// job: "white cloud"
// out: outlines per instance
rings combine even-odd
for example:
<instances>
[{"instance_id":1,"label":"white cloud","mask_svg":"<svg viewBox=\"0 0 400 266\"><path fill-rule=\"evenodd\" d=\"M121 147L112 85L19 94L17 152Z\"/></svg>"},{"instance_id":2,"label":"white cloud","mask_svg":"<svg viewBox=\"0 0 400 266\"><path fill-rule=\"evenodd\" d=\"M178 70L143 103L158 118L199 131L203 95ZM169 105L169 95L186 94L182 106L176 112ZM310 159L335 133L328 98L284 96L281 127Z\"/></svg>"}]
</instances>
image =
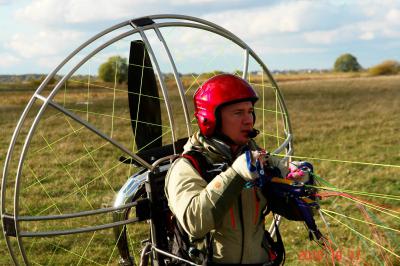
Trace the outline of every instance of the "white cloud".
<instances>
[{"instance_id":1,"label":"white cloud","mask_svg":"<svg viewBox=\"0 0 400 266\"><path fill-rule=\"evenodd\" d=\"M23 57L27 58L31 58L37 56L42 56L55 55L64 49L73 47L77 45L77 41L79 41L82 34L76 31L66 30L61 30L57 31L53 30L43 30L43 31L26 34L22 34L18 33L14 35L10 41L8 42L7 46L12 49L18 54Z\"/></svg>"},{"instance_id":2,"label":"white cloud","mask_svg":"<svg viewBox=\"0 0 400 266\"><path fill-rule=\"evenodd\" d=\"M366 32L365 32L360 35L359 36L360 39L365 40L371 40L375 38L375 34L373 32L369 31L368 31Z\"/></svg>"},{"instance_id":3,"label":"white cloud","mask_svg":"<svg viewBox=\"0 0 400 266\"><path fill-rule=\"evenodd\" d=\"M279 47L267 46L260 44L262 45L255 45L255 49L259 52L265 54L263 53L270 54L313 54L326 52L326 49L321 48L309 47Z\"/></svg>"},{"instance_id":4,"label":"white cloud","mask_svg":"<svg viewBox=\"0 0 400 266\"><path fill-rule=\"evenodd\" d=\"M42 57L38 58L36 62L39 67L43 67L45 69L52 69L56 67L62 60L63 58L60 56L45 56L47 57Z\"/></svg>"},{"instance_id":5,"label":"white cloud","mask_svg":"<svg viewBox=\"0 0 400 266\"><path fill-rule=\"evenodd\" d=\"M11 0L0 0L0 5L6 5L11 3Z\"/></svg>"},{"instance_id":6,"label":"white cloud","mask_svg":"<svg viewBox=\"0 0 400 266\"><path fill-rule=\"evenodd\" d=\"M33 1L28 5L21 9L18 9L15 13L17 19L34 21L39 22L50 23L54 21L58 18L61 20L64 16L64 10L66 10L64 2L62 3L50 0L39 0L37 1Z\"/></svg>"},{"instance_id":7,"label":"white cloud","mask_svg":"<svg viewBox=\"0 0 400 266\"><path fill-rule=\"evenodd\" d=\"M389 10L397 7L398 8L400 4L398 0L382 0L378 1L372 0L364 0L362 1L356 1L352 2L351 7L358 11L361 14L366 17L376 18L384 14Z\"/></svg>"},{"instance_id":8,"label":"white cloud","mask_svg":"<svg viewBox=\"0 0 400 266\"><path fill-rule=\"evenodd\" d=\"M313 44L329 44L336 40L338 35L339 35L339 31L337 30L331 30L327 31L316 31L304 33L304 37L307 42Z\"/></svg>"},{"instance_id":9,"label":"white cloud","mask_svg":"<svg viewBox=\"0 0 400 266\"><path fill-rule=\"evenodd\" d=\"M400 23L400 12L395 1L387 0L382 0L382 3L369 2L365 5L359 2L344 3L338 7L333 2L295 1L287 1L272 5L266 4L262 6L234 9L228 7L223 10L219 8L215 9L214 13L208 13L202 17L226 28L247 41L255 40L274 34L289 34L310 31L304 35L307 42L315 44L328 44L342 39L348 40L355 39L370 40L379 36L376 29L362 29L363 24L378 24L387 30L387 36L396 36L396 29L385 27L384 23L395 25ZM141 0L114 0L111 5L109 0L88 0L84 1L76 0L66 0L62 2L51 0L36 0L16 12L16 18L37 21L46 25L71 26L75 23L91 23L95 22L131 18L147 14L160 13L164 10L171 10L174 6L178 12L183 9L204 4L221 4L214 0L190 0L186 1L174 0L163 1L157 0L150 0L145 3ZM343 24L349 23L348 16L354 16L354 23L347 25ZM340 15L347 18L342 22ZM336 15L340 17L335 19ZM362 22L356 20L365 20Z\"/></svg>"},{"instance_id":10,"label":"white cloud","mask_svg":"<svg viewBox=\"0 0 400 266\"><path fill-rule=\"evenodd\" d=\"M110 2L109 0L86 1L72 0L67 1L69 9L64 15L65 22L70 23L78 23L87 22L102 21L106 20L123 18L131 16L134 11L136 6L140 5L140 1L116 0Z\"/></svg>"},{"instance_id":11,"label":"white cloud","mask_svg":"<svg viewBox=\"0 0 400 266\"><path fill-rule=\"evenodd\" d=\"M0 63L0 67L11 67L17 64L21 61L20 59L10 54L6 53L0 53L0 59L1 57Z\"/></svg>"},{"instance_id":12,"label":"white cloud","mask_svg":"<svg viewBox=\"0 0 400 266\"><path fill-rule=\"evenodd\" d=\"M397 25L395 24L399 25L400 23L400 9L392 9L388 11L386 18L388 22Z\"/></svg>"},{"instance_id":13,"label":"white cloud","mask_svg":"<svg viewBox=\"0 0 400 266\"><path fill-rule=\"evenodd\" d=\"M56 23L80 23L101 21L117 19L130 18L140 15L151 14L158 8L159 9L163 6L163 2L156 0L146 0L146 2L139 0L115 0L111 1L107 0L89 0L85 1L75 0L66 0L61 2L54 0L37 0L23 8L16 11L15 16L19 19L30 20L49 25Z\"/></svg>"},{"instance_id":14,"label":"white cloud","mask_svg":"<svg viewBox=\"0 0 400 266\"><path fill-rule=\"evenodd\" d=\"M320 44L327 45L331 44L340 43L350 42L356 40L372 40L376 38L378 30L381 27L376 23L365 22L361 23L356 23L352 25L347 25L330 30L322 31L315 31L307 32L303 34L305 41L311 44Z\"/></svg>"},{"instance_id":15,"label":"white cloud","mask_svg":"<svg viewBox=\"0 0 400 266\"><path fill-rule=\"evenodd\" d=\"M304 34L306 40L311 43L318 44L318 43L325 44L343 42L349 42L357 39L362 40L368 41L380 38L398 38L400 35L400 29L386 21L381 21L371 21L356 23L352 25L341 27L331 31L312 32Z\"/></svg>"},{"instance_id":16,"label":"white cloud","mask_svg":"<svg viewBox=\"0 0 400 266\"><path fill-rule=\"evenodd\" d=\"M314 31L307 32L303 34L305 40L310 43L315 44L330 44L348 42L356 40L370 41L382 38L398 38L400 35L400 31L399 27L400 23L400 9L394 8L389 8L383 9L374 5L367 7L361 8L361 12L364 16L353 22L345 24L330 30ZM387 6L394 3L390 1L386 1Z\"/></svg>"},{"instance_id":17,"label":"white cloud","mask_svg":"<svg viewBox=\"0 0 400 266\"><path fill-rule=\"evenodd\" d=\"M145 15L168 13L179 13L201 17L222 26L241 38L262 57L267 54L270 59L276 54L282 57L295 57L304 54L329 54L336 45L353 45L357 42L366 42L373 44L400 39L400 2L395 0L363 1L330 0L324 1L297 0L279 1L263 1L225 0L150 0L146 1L142 0L67 0L63 1L49 0L28 0L14 13L18 30L10 31L9 37L5 38L3 42L14 58L8 57L10 63L21 57L25 60L29 58L39 66L54 66L55 61L62 58L70 51L87 39L87 32L91 36L103 29L120 21ZM179 27L176 35L180 42L179 48L172 48L176 60L187 58L199 58L205 54L212 55L207 49L217 50L222 46L230 54L227 48L211 39L204 38L193 30L186 32ZM12 14L17 6L14 1L0 0L0 4L11 3L13 7L8 14ZM0 54L6 51L0 49ZM19 32L12 36L12 32Z\"/></svg>"},{"instance_id":18,"label":"white cloud","mask_svg":"<svg viewBox=\"0 0 400 266\"><path fill-rule=\"evenodd\" d=\"M211 0L167 0L163 1L159 0L114 0L110 2L109 0L66 0L61 2L54 0L36 0L23 8L16 11L15 15L19 19L29 20L38 22L49 25L56 23L60 24L65 23L89 23L99 21L121 19L166 12L171 13L198 13L204 12L209 15L204 16L223 25L228 25L231 30L236 28L245 33L247 27L252 32L290 32L297 31L304 22L309 20L310 11L320 7L322 5L309 1L289 1L278 5L272 6L265 5L260 7L247 6L239 0L223 0L219 1ZM233 3L244 7L236 10L229 10L231 6L223 2ZM203 7L209 5L217 8L211 9L216 13L212 13Z\"/></svg>"},{"instance_id":19,"label":"white cloud","mask_svg":"<svg viewBox=\"0 0 400 266\"><path fill-rule=\"evenodd\" d=\"M226 12L212 13L204 16L205 19L216 22L239 35L256 37L263 34L280 33L291 33L300 31L305 25L309 23L307 16L315 6L314 3L310 2L293 1L274 6L268 6L252 8L248 8L246 11L242 10L224 11Z\"/></svg>"},{"instance_id":20,"label":"white cloud","mask_svg":"<svg viewBox=\"0 0 400 266\"><path fill-rule=\"evenodd\" d=\"M383 28L382 30L382 34L384 37L391 38L395 39L400 38L400 30L396 28Z\"/></svg>"}]
</instances>

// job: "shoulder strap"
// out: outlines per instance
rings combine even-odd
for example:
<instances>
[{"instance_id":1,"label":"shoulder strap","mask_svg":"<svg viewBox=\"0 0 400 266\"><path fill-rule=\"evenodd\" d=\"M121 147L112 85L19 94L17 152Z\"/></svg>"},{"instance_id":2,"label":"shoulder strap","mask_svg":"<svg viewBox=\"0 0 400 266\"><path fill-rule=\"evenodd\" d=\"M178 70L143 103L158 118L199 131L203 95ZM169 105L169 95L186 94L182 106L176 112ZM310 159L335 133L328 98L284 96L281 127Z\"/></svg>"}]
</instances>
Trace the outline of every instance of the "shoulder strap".
<instances>
[{"instance_id":1,"label":"shoulder strap","mask_svg":"<svg viewBox=\"0 0 400 266\"><path fill-rule=\"evenodd\" d=\"M210 175L207 171L211 168L211 164L207 160L205 156L200 152L192 150L181 155L181 157L188 159L193 166L207 183L210 183L214 176ZM200 251L199 255L199 259L202 261L202 265L208 265L212 261L213 255L213 248L212 244L214 239L209 231L205 237L207 245L207 253L205 257ZM183 229L178 220L175 220L178 228L181 235L185 233L184 229ZM187 236L183 240L189 241L189 238Z\"/></svg>"},{"instance_id":2,"label":"shoulder strap","mask_svg":"<svg viewBox=\"0 0 400 266\"><path fill-rule=\"evenodd\" d=\"M188 159L201 176L207 183L211 182L211 181L213 177L208 174L206 170L210 168L210 165L206 158L202 153L197 151L191 150L181 155L181 157Z\"/></svg>"}]
</instances>

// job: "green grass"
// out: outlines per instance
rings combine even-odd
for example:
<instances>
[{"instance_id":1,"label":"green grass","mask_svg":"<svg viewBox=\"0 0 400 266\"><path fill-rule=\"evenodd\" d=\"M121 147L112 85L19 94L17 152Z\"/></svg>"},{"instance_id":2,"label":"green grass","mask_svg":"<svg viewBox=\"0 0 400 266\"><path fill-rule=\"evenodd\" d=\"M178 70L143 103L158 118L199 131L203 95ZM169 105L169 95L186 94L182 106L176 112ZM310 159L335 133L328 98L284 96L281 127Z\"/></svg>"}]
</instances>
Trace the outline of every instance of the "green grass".
<instances>
[{"instance_id":1,"label":"green grass","mask_svg":"<svg viewBox=\"0 0 400 266\"><path fill-rule=\"evenodd\" d=\"M399 196L400 183L399 179L400 149L398 137L400 130L400 76L385 77L339 77L331 79L282 79L280 84L290 115L294 136L295 155L315 164L316 173L336 187L343 189ZM24 166L20 195L20 215L44 215L66 213L111 205L115 194L131 174L138 170L134 167L118 163L118 157L123 153L72 120L54 110L48 109L39 124L31 143ZM89 91L85 83L58 93L55 100L130 148L134 147L124 86L119 86L114 95L113 84L92 83ZM23 239L29 258L37 265L65 264L116 264L118 259L111 229L100 232L53 238ZM333 235L342 256L337 262L342 265L360 264L381 265L380 250L367 240L361 240L350 230L328 217ZM308 265L327 264L318 260L320 255L318 246L307 240L307 233L302 224L284 220L281 226L287 253L287 265ZM1 114L0 165L3 165L9 142L17 121L32 92L26 91L3 91L0 98ZM334 216L400 255L399 232L379 229L372 234L368 225ZM22 230L47 230L62 229L102 222L112 221L109 215L56 222L22 223ZM343 198L330 197L322 201L321 208L363 220L368 220L355 203ZM371 221L399 230L399 219L373 210L368 210ZM147 237L143 225L129 227L130 244L137 251L141 241ZM400 203L394 200L359 196L364 200L368 200L397 212L392 214L399 217ZM264 113L267 132L281 131L281 124L276 128L276 114ZM6 250L4 238L0 238L0 265L10 265L11 261ZM12 198L14 179L7 182L7 200ZM172 112L182 116L178 99L174 100ZM264 101L273 110L274 99L272 94L267 94ZM185 135L182 119L177 124L179 137ZM190 79L184 81L185 87L197 87L197 82ZM399 265L399 259L385 252L394 265ZM267 147L277 146L275 138L267 139ZM260 128L263 113L258 112L257 123ZM7 212L12 212L12 202L6 202ZM165 107L162 107L164 125L167 119ZM16 166L13 162L10 172L12 177L15 173ZM27 123L31 123L35 111L28 115ZM322 231L326 231L323 224L317 219ZM164 139L164 144L170 141L169 137ZM29 127L21 131L23 136ZM17 149L14 160L21 149ZM166 126L162 132L169 131ZM170 93L176 99L176 93Z\"/></svg>"},{"instance_id":2,"label":"green grass","mask_svg":"<svg viewBox=\"0 0 400 266\"><path fill-rule=\"evenodd\" d=\"M307 159L315 165L318 174L337 187L344 189L394 195L399 195L400 183L398 178L399 174L400 157L398 135L400 128L400 108L398 101L400 94L399 86L400 82L399 75L393 77L339 79L319 81L306 81L282 83L281 88L284 93L290 114L295 138L295 155L314 158L344 161L351 161L347 163L314 159ZM339 236L342 243L340 248L347 251L359 249L364 262L373 265L379 265L376 250L370 242L358 240L349 230L332 222L333 231ZM367 219L360 212L353 202L343 199L331 199L322 204L323 208L341 213L363 220ZM399 219L372 210L371 216L395 229L399 230ZM364 200L384 205L398 213L400 205L399 201L385 200L378 198L360 197ZM305 238L305 234L296 235L297 230L294 225L285 222L289 228L285 238L287 242L299 243L299 239ZM399 254L398 232L383 230L380 234L384 234L386 239L393 239L389 248ZM370 234L368 227L358 222L348 223L366 234ZM356 163L358 162L393 165L397 167L388 167ZM350 221L338 216L334 216L346 222ZM313 250L317 248L307 246L306 250ZM399 259L392 256L392 260L398 263ZM344 255L342 261L346 265L345 259ZM288 248L296 252L296 248Z\"/></svg>"}]
</instances>

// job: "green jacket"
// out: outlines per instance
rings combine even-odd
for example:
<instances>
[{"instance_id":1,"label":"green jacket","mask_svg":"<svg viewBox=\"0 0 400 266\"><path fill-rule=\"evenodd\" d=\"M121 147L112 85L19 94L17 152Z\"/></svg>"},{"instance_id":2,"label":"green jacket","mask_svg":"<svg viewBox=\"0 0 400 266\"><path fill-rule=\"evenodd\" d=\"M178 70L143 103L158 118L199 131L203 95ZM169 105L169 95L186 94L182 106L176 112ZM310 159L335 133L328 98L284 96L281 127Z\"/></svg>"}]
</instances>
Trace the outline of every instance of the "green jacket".
<instances>
[{"instance_id":1,"label":"green jacket","mask_svg":"<svg viewBox=\"0 0 400 266\"><path fill-rule=\"evenodd\" d=\"M259 188L244 188L245 181L230 167L219 174L208 184L200 175L187 158L179 158L172 165L166 177L165 191L168 199L169 207L192 240L203 239L209 231L213 239L213 262L218 263L247 264L263 263L269 261L268 247L266 247L264 238L265 228L263 212L267 203ZM202 152L210 163L220 163L227 162L230 166L234 159L231 154L229 146L215 139L206 139L198 133L190 138L184 148L185 152L195 150ZM283 160L271 156L268 161L271 165L279 167L284 176L288 171ZM258 148L251 140L247 146L253 150Z\"/></svg>"}]
</instances>

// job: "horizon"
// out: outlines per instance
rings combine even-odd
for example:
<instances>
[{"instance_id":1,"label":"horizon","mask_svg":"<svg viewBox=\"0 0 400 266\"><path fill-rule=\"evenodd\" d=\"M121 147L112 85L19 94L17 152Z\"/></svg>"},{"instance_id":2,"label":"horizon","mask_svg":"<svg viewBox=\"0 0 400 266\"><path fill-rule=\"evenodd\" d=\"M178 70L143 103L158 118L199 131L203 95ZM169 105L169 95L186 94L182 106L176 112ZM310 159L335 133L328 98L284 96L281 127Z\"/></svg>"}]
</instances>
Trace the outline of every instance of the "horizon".
<instances>
[{"instance_id":1,"label":"horizon","mask_svg":"<svg viewBox=\"0 0 400 266\"><path fill-rule=\"evenodd\" d=\"M335 72L333 68L328 69L306 68L304 69L279 69L273 70L269 69L269 70L272 74L287 73L291 74L292 73L294 74L308 72L308 73L323 72ZM0 72L0 77L9 76L46 76L50 73L41 73L37 72L39 73L32 73L10 74L1 74ZM205 74L210 72L188 72L184 73L178 72L178 74L183 76L187 75L196 74ZM89 76L89 74L82 74L78 73L78 74L72 76L80 76L85 77ZM361 73L365 71L365 72L369 70L365 68L360 69L362 70L356 71ZM164 72L161 74L168 75L173 75L173 73L171 72ZM98 73L94 74L90 74L90 78L91 77L98 77ZM256 74L257 71L250 71L247 73L252 74ZM215 72L224 72L217 69L216 68ZM60 76L62 77L64 75L58 74L54 75L57 76L55 77ZM339 72L342 73L355 73L353 72Z\"/></svg>"}]
</instances>

